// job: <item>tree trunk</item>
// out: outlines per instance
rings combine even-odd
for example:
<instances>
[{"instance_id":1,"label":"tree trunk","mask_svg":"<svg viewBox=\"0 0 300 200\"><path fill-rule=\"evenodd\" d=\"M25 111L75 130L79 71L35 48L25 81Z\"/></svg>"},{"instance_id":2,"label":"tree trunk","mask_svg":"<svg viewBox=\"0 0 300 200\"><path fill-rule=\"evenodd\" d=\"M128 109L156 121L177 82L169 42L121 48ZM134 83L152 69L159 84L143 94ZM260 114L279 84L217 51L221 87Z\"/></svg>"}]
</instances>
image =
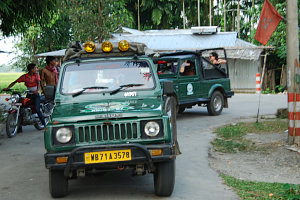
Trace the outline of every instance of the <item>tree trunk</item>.
<instances>
[{"instance_id":1,"label":"tree trunk","mask_svg":"<svg viewBox=\"0 0 300 200\"><path fill-rule=\"evenodd\" d=\"M37 47L37 35L35 35L35 36L32 43L33 47L33 55L36 55ZM38 60L36 56L34 56L34 63L37 64L38 64Z\"/></svg>"},{"instance_id":2,"label":"tree trunk","mask_svg":"<svg viewBox=\"0 0 300 200\"><path fill-rule=\"evenodd\" d=\"M209 0L209 22L210 26L212 26L212 22L211 13L211 0Z\"/></svg>"},{"instance_id":3,"label":"tree trunk","mask_svg":"<svg viewBox=\"0 0 300 200\"><path fill-rule=\"evenodd\" d=\"M240 38L240 0L238 0L237 11L237 26L238 38Z\"/></svg>"},{"instance_id":4,"label":"tree trunk","mask_svg":"<svg viewBox=\"0 0 300 200\"><path fill-rule=\"evenodd\" d=\"M254 0L252 0L251 16L251 26L250 33L251 41L253 44L254 40L254 37L251 37L254 30Z\"/></svg>"},{"instance_id":5,"label":"tree trunk","mask_svg":"<svg viewBox=\"0 0 300 200\"><path fill-rule=\"evenodd\" d=\"M98 2L98 26L99 24L100 31L98 35L98 39L99 43L102 42L103 38L103 19L102 21L103 17L102 8L103 8L103 4L102 0L101 0L99 1Z\"/></svg>"},{"instance_id":6,"label":"tree trunk","mask_svg":"<svg viewBox=\"0 0 300 200\"><path fill-rule=\"evenodd\" d=\"M232 18L231 31L234 32L235 30L235 15L233 1L232 4Z\"/></svg>"},{"instance_id":7,"label":"tree trunk","mask_svg":"<svg viewBox=\"0 0 300 200\"><path fill-rule=\"evenodd\" d=\"M227 24L226 19L226 0L224 0L224 6L223 4L224 12L223 10L224 14L224 32L226 32L226 22Z\"/></svg>"},{"instance_id":8,"label":"tree trunk","mask_svg":"<svg viewBox=\"0 0 300 200\"><path fill-rule=\"evenodd\" d=\"M217 24L218 26L220 22L219 15L220 10L219 7L219 0L217 0Z\"/></svg>"},{"instance_id":9,"label":"tree trunk","mask_svg":"<svg viewBox=\"0 0 300 200\"><path fill-rule=\"evenodd\" d=\"M140 8L139 0L138 1L138 6L137 4L138 14L138 29L140 32L140 15L139 6Z\"/></svg>"},{"instance_id":10,"label":"tree trunk","mask_svg":"<svg viewBox=\"0 0 300 200\"><path fill-rule=\"evenodd\" d=\"M200 26L200 0L198 0L198 26Z\"/></svg>"},{"instance_id":11,"label":"tree trunk","mask_svg":"<svg viewBox=\"0 0 300 200\"><path fill-rule=\"evenodd\" d=\"M184 0L183 1L183 27L185 30L185 11Z\"/></svg>"},{"instance_id":12,"label":"tree trunk","mask_svg":"<svg viewBox=\"0 0 300 200\"><path fill-rule=\"evenodd\" d=\"M281 76L280 82L280 86L283 87L287 85L287 68L282 65Z\"/></svg>"}]
</instances>

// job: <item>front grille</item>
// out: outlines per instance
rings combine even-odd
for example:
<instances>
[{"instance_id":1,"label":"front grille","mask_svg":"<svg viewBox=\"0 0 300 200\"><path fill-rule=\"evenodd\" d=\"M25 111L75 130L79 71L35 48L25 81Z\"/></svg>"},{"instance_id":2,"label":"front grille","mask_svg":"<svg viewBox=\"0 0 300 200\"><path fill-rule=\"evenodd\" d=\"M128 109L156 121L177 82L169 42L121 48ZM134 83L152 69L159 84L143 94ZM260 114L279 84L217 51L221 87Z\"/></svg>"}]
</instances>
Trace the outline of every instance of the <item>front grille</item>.
<instances>
[{"instance_id":1,"label":"front grille","mask_svg":"<svg viewBox=\"0 0 300 200\"><path fill-rule=\"evenodd\" d=\"M114 141L118 141L135 139L140 138L140 136L138 132L139 128L137 123L119 123L121 124L103 125L94 125L79 127L78 130L78 139L79 143L90 142L97 142Z\"/></svg>"}]
</instances>

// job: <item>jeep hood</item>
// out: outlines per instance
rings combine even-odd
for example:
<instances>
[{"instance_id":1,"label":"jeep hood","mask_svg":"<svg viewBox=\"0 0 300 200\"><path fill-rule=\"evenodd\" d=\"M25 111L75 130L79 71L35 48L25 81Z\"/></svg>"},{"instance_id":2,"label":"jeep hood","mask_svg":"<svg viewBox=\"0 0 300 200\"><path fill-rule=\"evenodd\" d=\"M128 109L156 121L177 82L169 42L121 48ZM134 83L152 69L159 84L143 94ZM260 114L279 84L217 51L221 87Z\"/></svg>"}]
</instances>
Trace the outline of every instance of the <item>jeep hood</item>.
<instances>
[{"instance_id":1,"label":"jeep hood","mask_svg":"<svg viewBox=\"0 0 300 200\"><path fill-rule=\"evenodd\" d=\"M127 118L136 117L153 117L162 115L162 111L161 100L156 98L151 99L120 99L106 100L91 102L70 103L66 104L59 104L55 106L52 116L52 119L61 123L76 122L92 120L115 119Z\"/></svg>"}]
</instances>

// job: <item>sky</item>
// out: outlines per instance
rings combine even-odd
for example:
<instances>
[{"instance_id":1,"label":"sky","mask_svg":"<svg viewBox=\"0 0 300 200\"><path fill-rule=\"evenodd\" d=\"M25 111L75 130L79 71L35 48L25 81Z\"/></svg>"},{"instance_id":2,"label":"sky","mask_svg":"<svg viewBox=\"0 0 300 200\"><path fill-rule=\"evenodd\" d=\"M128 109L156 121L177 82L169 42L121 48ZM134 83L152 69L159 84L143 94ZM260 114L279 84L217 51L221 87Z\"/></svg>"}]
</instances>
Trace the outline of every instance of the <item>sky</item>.
<instances>
[{"instance_id":1,"label":"sky","mask_svg":"<svg viewBox=\"0 0 300 200\"><path fill-rule=\"evenodd\" d=\"M18 39L18 37L6 37L4 38L0 37L0 50L2 51L9 52L13 52L11 53L0 53L0 65L7 64L16 56L16 54L14 46Z\"/></svg>"}]
</instances>

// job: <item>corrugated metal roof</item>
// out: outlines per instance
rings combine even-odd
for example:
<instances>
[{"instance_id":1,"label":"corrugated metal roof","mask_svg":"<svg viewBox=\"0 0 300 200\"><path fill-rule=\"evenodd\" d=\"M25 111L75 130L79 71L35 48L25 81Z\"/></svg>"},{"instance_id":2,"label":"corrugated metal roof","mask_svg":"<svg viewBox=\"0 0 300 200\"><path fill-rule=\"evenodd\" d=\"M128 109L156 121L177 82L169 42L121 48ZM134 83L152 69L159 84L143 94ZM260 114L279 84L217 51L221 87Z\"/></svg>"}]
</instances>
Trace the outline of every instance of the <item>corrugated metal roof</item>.
<instances>
[{"instance_id":1,"label":"corrugated metal roof","mask_svg":"<svg viewBox=\"0 0 300 200\"><path fill-rule=\"evenodd\" d=\"M263 49L257 47L257 46L243 40L237 39L237 32L218 32L214 34L206 35L193 34L191 29L175 29L173 30L159 30L137 31L145 34L135 34L132 30L131 33L133 34L113 34L113 38L110 39L110 41L117 42L121 40L126 40L130 42L140 42L146 44L148 48L152 49L155 51L167 51L190 50L197 50L202 49L223 47L226 49L230 49L228 52L228 58L236 58L254 60L258 59Z\"/></svg>"},{"instance_id":2,"label":"corrugated metal roof","mask_svg":"<svg viewBox=\"0 0 300 200\"><path fill-rule=\"evenodd\" d=\"M45 57L50 56L59 57L63 57L65 54L66 49L61 49L63 50L59 50L50 52L41 53L34 56L36 57Z\"/></svg>"},{"instance_id":3,"label":"corrugated metal roof","mask_svg":"<svg viewBox=\"0 0 300 200\"><path fill-rule=\"evenodd\" d=\"M146 43L147 47L157 51L176 50L191 50L211 48L224 47L231 46L235 46L236 40L236 33L231 33L225 34L219 33L211 35L198 35L182 33L183 34L169 34L171 35L163 34L155 34L133 35L135 34L129 35L114 35L115 37L110 41L119 41L124 39L130 42L137 42Z\"/></svg>"}]
</instances>

